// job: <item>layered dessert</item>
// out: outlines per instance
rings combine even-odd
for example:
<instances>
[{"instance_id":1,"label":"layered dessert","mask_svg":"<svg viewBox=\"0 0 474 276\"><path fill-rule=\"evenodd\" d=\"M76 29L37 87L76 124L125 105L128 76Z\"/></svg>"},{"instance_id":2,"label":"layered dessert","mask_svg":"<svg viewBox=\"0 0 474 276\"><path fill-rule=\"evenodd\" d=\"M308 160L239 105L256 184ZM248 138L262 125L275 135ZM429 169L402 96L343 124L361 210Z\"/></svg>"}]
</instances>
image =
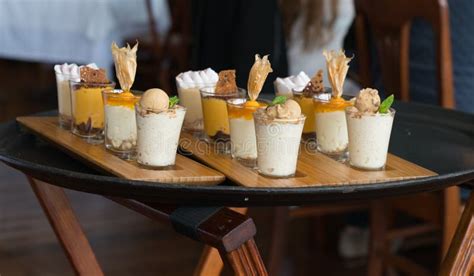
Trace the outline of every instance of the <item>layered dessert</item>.
<instances>
[{"instance_id":1,"label":"layered dessert","mask_svg":"<svg viewBox=\"0 0 474 276\"><path fill-rule=\"evenodd\" d=\"M255 125L253 117L253 113L259 108L263 108L267 105L262 102L249 101L245 98L235 99L227 101L227 105L229 120L231 148L231 156L245 165L253 168L256 165L257 151L255 129Z\"/></svg>"},{"instance_id":2,"label":"layered dessert","mask_svg":"<svg viewBox=\"0 0 474 276\"><path fill-rule=\"evenodd\" d=\"M218 80L218 74L210 68L200 71L189 71L181 73L176 77L176 82L178 94L182 106L186 107L187 110L183 128L187 131L194 132L199 132L203 130L203 117L201 101L200 89L206 87L215 87Z\"/></svg>"},{"instance_id":3,"label":"layered dessert","mask_svg":"<svg viewBox=\"0 0 474 276\"><path fill-rule=\"evenodd\" d=\"M272 177L284 178L295 175L300 143L305 119L305 116L301 114L301 109L298 103L291 99L287 100L284 96L280 96L283 97L273 101L271 105L265 109L259 109L254 114L258 156L257 161L258 170L260 174Z\"/></svg>"},{"instance_id":4,"label":"layered dessert","mask_svg":"<svg viewBox=\"0 0 474 276\"><path fill-rule=\"evenodd\" d=\"M393 101L393 96L388 97L381 105L379 94L377 90L368 88L360 91L355 100L354 106L346 109L346 113L349 141L349 161L350 165L361 169L372 170L376 170L383 169L385 166L393 121L395 113L390 107Z\"/></svg>"},{"instance_id":5,"label":"layered dessert","mask_svg":"<svg viewBox=\"0 0 474 276\"><path fill-rule=\"evenodd\" d=\"M177 105L178 100L176 96L171 98L162 90L157 88L145 91L136 107L137 125L137 152L136 159L138 163L147 167L158 168L172 166L175 164L178 142L186 111L184 107Z\"/></svg>"},{"instance_id":6,"label":"layered dessert","mask_svg":"<svg viewBox=\"0 0 474 276\"><path fill-rule=\"evenodd\" d=\"M351 59L346 57L343 51L336 52L332 51L328 52L324 51L324 55L326 58L328 69L328 75L332 88L332 94L329 100L318 97L313 98L314 102L315 122L317 137L317 150L343 162L347 156L348 137L345 113L345 109L353 104L351 101L347 101L342 98L342 87L349 67L348 64Z\"/></svg>"},{"instance_id":7,"label":"layered dessert","mask_svg":"<svg viewBox=\"0 0 474 276\"><path fill-rule=\"evenodd\" d=\"M316 131L314 110L313 103L313 99L315 96L322 99L330 97L327 95L321 95L325 93L330 93L325 90L323 83L323 71L319 70L311 80L305 85L303 89L299 88L293 88L293 99L301 106L302 112L306 117L305 123L302 136L302 140L305 142L314 142L316 138Z\"/></svg>"},{"instance_id":8,"label":"layered dessert","mask_svg":"<svg viewBox=\"0 0 474 276\"><path fill-rule=\"evenodd\" d=\"M215 87L207 87L200 90L201 94L204 127L204 131L209 142L214 143L218 151L224 153L228 152L229 148L230 134L230 129L226 101L230 99L239 98L243 97L245 94L245 90L237 87L235 80L235 70L226 70L219 72L219 79Z\"/></svg>"},{"instance_id":9,"label":"layered dessert","mask_svg":"<svg viewBox=\"0 0 474 276\"><path fill-rule=\"evenodd\" d=\"M267 107L266 103L257 101L258 96L260 93L267 76L272 70L267 56L261 58L257 55L254 64L250 70L248 84L248 93L249 99L243 98L228 100L227 105L230 129L231 153L232 157L247 166L252 167L256 167L257 151L255 129L255 124L253 118L253 114L257 109Z\"/></svg>"},{"instance_id":10,"label":"layered dessert","mask_svg":"<svg viewBox=\"0 0 474 276\"><path fill-rule=\"evenodd\" d=\"M284 96L288 98L292 98L293 97L293 93L292 91L299 88L299 90L309 83L310 79L305 72L301 71L298 75L294 76L294 75L289 76L285 78L280 78L278 77L274 82L274 87L276 96Z\"/></svg>"},{"instance_id":11,"label":"layered dessert","mask_svg":"<svg viewBox=\"0 0 474 276\"><path fill-rule=\"evenodd\" d=\"M132 48L128 47L119 48L114 42L112 45L112 53L119 82L122 89L108 90L103 90L103 96L105 108L105 147L123 159L132 159L135 150L137 138L137 132L135 110L135 105L139 98L130 91L134 81L136 70L136 54L138 43Z\"/></svg>"},{"instance_id":12,"label":"layered dessert","mask_svg":"<svg viewBox=\"0 0 474 276\"><path fill-rule=\"evenodd\" d=\"M346 150L349 143L346 123L345 110L351 103L341 98L331 98L329 101L316 99L314 100L315 122L317 137L317 146L319 151L331 155L338 155L344 153Z\"/></svg>"},{"instance_id":13,"label":"layered dessert","mask_svg":"<svg viewBox=\"0 0 474 276\"><path fill-rule=\"evenodd\" d=\"M80 68L80 82L71 81L71 96L73 121L72 128L72 133L81 137L86 138L90 142L95 143L95 142L99 143L103 141L104 118L104 106L102 94L102 90L111 89L115 88L115 83L108 80L104 69L101 69L94 66L86 66Z\"/></svg>"},{"instance_id":14,"label":"layered dessert","mask_svg":"<svg viewBox=\"0 0 474 276\"><path fill-rule=\"evenodd\" d=\"M72 118L71 103L71 98L70 81L80 81L80 76L79 67L75 64L69 64L65 63L61 65L54 65L54 71L55 71L57 87L58 109L58 122L60 127L69 130L71 127Z\"/></svg>"},{"instance_id":15,"label":"layered dessert","mask_svg":"<svg viewBox=\"0 0 474 276\"><path fill-rule=\"evenodd\" d=\"M105 144L106 148L116 153L126 159L130 159L135 147L137 139L136 121L135 110L135 105L139 98L140 97L125 91L116 89L112 90L104 91L105 117Z\"/></svg>"}]
</instances>

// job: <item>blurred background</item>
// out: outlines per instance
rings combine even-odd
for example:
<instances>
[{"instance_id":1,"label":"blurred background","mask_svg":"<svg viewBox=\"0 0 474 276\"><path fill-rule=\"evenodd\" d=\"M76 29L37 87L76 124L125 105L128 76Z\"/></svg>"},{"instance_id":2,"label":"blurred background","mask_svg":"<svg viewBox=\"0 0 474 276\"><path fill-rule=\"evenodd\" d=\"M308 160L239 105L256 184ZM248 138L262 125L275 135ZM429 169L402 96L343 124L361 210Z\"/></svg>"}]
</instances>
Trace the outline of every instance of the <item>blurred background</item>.
<instances>
[{"instance_id":1,"label":"blurred background","mask_svg":"<svg viewBox=\"0 0 474 276\"><path fill-rule=\"evenodd\" d=\"M200 70L210 67L215 70L236 69L238 85L246 88L247 77L256 53L269 55L274 70L267 81L263 93L273 94L273 80L277 77L284 77L304 71L310 76L326 66L321 51L344 49L349 56L354 56L345 86L345 93L354 94L361 88L369 86L378 88L382 95L395 94L397 99L414 101L474 113L474 6L471 0L436 1L432 0L404 1L384 0L262 0L256 1L230 0L0 0L0 121L13 119L18 116L57 108L56 85L53 65L65 63L89 64L93 62L106 69L110 78L115 76L110 46L114 40L120 45L139 42L137 75L133 88L141 90L159 86L170 94L176 94L175 75L188 70ZM98 197L68 191L106 273L115 275L148 274L165 271L164 275L189 275L199 258L200 246L196 244ZM0 183L0 275L70 275L72 271L23 176L1 165L0 176L5 180ZM312 246L321 240L316 231L322 222L313 218L300 218L292 223L289 236L296 237L288 243L287 258L282 263L284 275L311 275L316 266L328 275L364 275L368 241L367 217L363 212L348 219L344 216L331 217L324 227L334 229L322 245ZM396 239L393 250L423 265L429 273L435 271L443 246L440 237L430 232L415 238ZM267 224L273 214L269 208L256 208L251 211L259 230L257 241L266 258L272 229ZM421 219L401 216L401 224L410 224ZM186 250L176 251L177 246Z\"/></svg>"},{"instance_id":2,"label":"blurred background","mask_svg":"<svg viewBox=\"0 0 474 276\"><path fill-rule=\"evenodd\" d=\"M357 92L359 87L368 85L378 87L382 94L397 93L391 86L384 87L380 58L387 64L390 56L380 52L380 35L374 38L370 24L359 38L367 43L358 44L355 25L356 8L353 0L308 0L304 1L276 0L249 1L187 0L166 1L162 0L36 0L0 0L0 101L1 105L0 120L10 119L22 114L56 108L56 92L53 65L65 62L83 64L94 62L108 71L109 77L114 77L110 46L113 40L122 45L139 41L138 68L134 89L160 87L172 94L176 91L174 77L182 71L204 69L211 66L216 71L233 68L237 70L239 86L245 87L249 70L255 54L269 54L274 70L266 84L264 93L273 93L272 81L277 77L285 77L303 71L311 77L318 69L325 69L322 49L345 49L348 55L354 55L348 80L346 84L346 93ZM446 56L437 48L438 36L435 21L425 14L416 15L417 7L399 5L399 11L413 16L409 31L408 68L410 99L438 105L439 79L450 77L437 75L438 59ZM452 62L453 89L456 109L474 113L474 85L473 24L470 19L474 14L474 8L469 0L449 1L449 20L446 25L451 45L449 56ZM361 75L359 63L361 58L368 62ZM374 17L381 13L373 9ZM357 51L365 45L363 54ZM365 77L370 72L371 78Z\"/></svg>"}]
</instances>

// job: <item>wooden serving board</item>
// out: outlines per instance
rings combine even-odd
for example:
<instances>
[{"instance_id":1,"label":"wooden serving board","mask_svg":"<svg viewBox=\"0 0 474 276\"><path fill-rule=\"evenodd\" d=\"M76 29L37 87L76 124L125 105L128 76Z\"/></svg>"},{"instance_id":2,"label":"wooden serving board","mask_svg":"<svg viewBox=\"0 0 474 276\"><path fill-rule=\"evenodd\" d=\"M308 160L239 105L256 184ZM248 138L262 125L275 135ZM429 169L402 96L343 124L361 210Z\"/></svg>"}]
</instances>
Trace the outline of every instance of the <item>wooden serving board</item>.
<instances>
[{"instance_id":1,"label":"wooden serving board","mask_svg":"<svg viewBox=\"0 0 474 276\"><path fill-rule=\"evenodd\" d=\"M191 154L197 159L203 163L225 174L229 179L238 184L247 187L297 187L320 186L362 184L367 184L425 177L436 175L436 173L391 154L389 154L385 170L377 171L364 171L355 169L347 165L336 161L318 152L309 152L302 150L300 152L297 167L297 171L295 177L284 179L272 178L260 175L257 171L247 167L232 159L230 155L217 154L213 146L192 136L192 135L182 132L180 142L180 147Z\"/></svg>"},{"instance_id":2,"label":"wooden serving board","mask_svg":"<svg viewBox=\"0 0 474 276\"><path fill-rule=\"evenodd\" d=\"M119 177L134 180L140 180L167 183L198 185L215 185L225 181L225 176L217 171L201 164L188 158L178 154L176 158L176 165L171 169L156 170L143 168L133 161L126 161L119 158L106 150L103 144L95 145L91 145L84 140L74 135L69 131L61 129L58 125L57 121L57 117L18 117L17 121L28 129L34 133L56 145L63 150L75 156L96 167Z\"/></svg>"}]
</instances>

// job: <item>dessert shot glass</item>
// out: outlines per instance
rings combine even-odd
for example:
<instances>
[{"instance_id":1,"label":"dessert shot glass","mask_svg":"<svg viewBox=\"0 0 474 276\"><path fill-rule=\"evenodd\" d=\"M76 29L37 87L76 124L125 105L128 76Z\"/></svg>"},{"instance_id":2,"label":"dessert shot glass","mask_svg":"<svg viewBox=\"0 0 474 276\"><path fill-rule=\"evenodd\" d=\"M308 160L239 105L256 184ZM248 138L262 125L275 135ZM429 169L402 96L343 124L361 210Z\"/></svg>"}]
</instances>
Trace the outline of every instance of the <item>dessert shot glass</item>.
<instances>
[{"instance_id":1,"label":"dessert shot glass","mask_svg":"<svg viewBox=\"0 0 474 276\"><path fill-rule=\"evenodd\" d=\"M238 98L243 98L246 94L246 90L241 88L234 92L224 93L214 93L214 87L205 87L200 90L201 94L205 139L210 143L214 144L218 153L229 153L230 149L230 130L227 107L227 100Z\"/></svg>"},{"instance_id":2,"label":"dessert shot glass","mask_svg":"<svg viewBox=\"0 0 474 276\"><path fill-rule=\"evenodd\" d=\"M203 115L201 99L200 88L203 87L211 87L211 84L204 84L199 86L191 87L182 87L178 81L176 81L178 96L180 100L180 104L187 109L186 114L183 125L183 130L192 133L199 133L203 131Z\"/></svg>"},{"instance_id":3,"label":"dessert shot glass","mask_svg":"<svg viewBox=\"0 0 474 276\"><path fill-rule=\"evenodd\" d=\"M178 105L165 111L159 112L144 109L137 103L135 106L137 125L137 135L136 162L145 167L152 168L165 168L175 165L177 150L181 130L185 116L186 108Z\"/></svg>"},{"instance_id":4,"label":"dessert shot glass","mask_svg":"<svg viewBox=\"0 0 474 276\"><path fill-rule=\"evenodd\" d=\"M135 152L137 140L137 132L135 106L139 99L142 92L140 91L131 91L131 93L125 93L120 89L107 89L103 91L104 109L105 120L104 137L105 135L104 142L106 149L110 151L119 157L126 160L132 160Z\"/></svg>"},{"instance_id":5,"label":"dessert shot glass","mask_svg":"<svg viewBox=\"0 0 474 276\"><path fill-rule=\"evenodd\" d=\"M341 98L336 99L314 96L313 100L315 115L315 128L317 136L317 150L322 153L327 155L336 160L343 162L347 160L347 149L349 141L348 137L347 128L346 115L345 111L346 107L351 106L352 102L347 101Z\"/></svg>"},{"instance_id":6,"label":"dessert shot glass","mask_svg":"<svg viewBox=\"0 0 474 276\"><path fill-rule=\"evenodd\" d=\"M58 101L58 122L60 127L67 130L71 129L72 120L71 101L71 90L70 83L71 75L63 73L56 72L57 95Z\"/></svg>"},{"instance_id":7,"label":"dessert shot glass","mask_svg":"<svg viewBox=\"0 0 474 276\"><path fill-rule=\"evenodd\" d=\"M268 104L263 102L257 102L258 105L253 104L245 98L238 98L227 100L227 107L230 130L230 139L231 157L248 167L256 168L257 154L257 150L255 130L255 125L253 117L253 113L260 108L264 108Z\"/></svg>"},{"instance_id":8,"label":"dessert shot glass","mask_svg":"<svg viewBox=\"0 0 474 276\"><path fill-rule=\"evenodd\" d=\"M391 108L387 113L368 114L359 112L350 108L346 108L346 114L349 142L348 150L349 152L349 164L356 168L364 170L383 170L385 166L387 157L388 149L395 112L395 110Z\"/></svg>"},{"instance_id":9,"label":"dessert shot glass","mask_svg":"<svg viewBox=\"0 0 474 276\"><path fill-rule=\"evenodd\" d=\"M265 113L257 111L254 115L255 126L257 146L257 170L261 175L277 178L288 178L295 175L300 143L304 124L306 118L303 114L299 119L277 119L269 120Z\"/></svg>"},{"instance_id":10,"label":"dessert shot glass","mask_svg":"<svg viewBox=\"0 0 474 276\"><path fill-rule=\"evenodd\" d=\"M115 82L105 83L91 83L70 81L71 91L72 115L72 126L71 130L73 134L86 139L90 143L95 144L103 142L104 118L104 103L102 93L103 90L115 88Z\"/></svg>"},{"instance_id":11,"label":"dessert shot glass","mask_svg":"<svg viewBox=\"0 0 474 276\"><path fill-rule=\"evenodd\" d=\"M313 96L314 95L305 95L303 92L304 87L297 87L292 90L293 95L293 99L300 105L302 113L306 116L306 120L304 125L302 137L302 142L307 143L316 143L316 139L317 133L316 134L315 114L313 101L313 97L316 97L320 99L328 99L332 96L330 94L332 89L327 89L322 93L317 94Z\"/></svg>"}]
</instances>

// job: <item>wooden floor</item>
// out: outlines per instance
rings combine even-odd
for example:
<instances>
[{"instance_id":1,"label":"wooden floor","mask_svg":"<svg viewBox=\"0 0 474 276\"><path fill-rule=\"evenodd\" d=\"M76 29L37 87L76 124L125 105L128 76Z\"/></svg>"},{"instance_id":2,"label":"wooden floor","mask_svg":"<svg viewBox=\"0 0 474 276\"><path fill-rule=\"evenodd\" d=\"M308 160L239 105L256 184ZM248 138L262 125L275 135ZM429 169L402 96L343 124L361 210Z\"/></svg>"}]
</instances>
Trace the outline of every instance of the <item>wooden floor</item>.
<instances>
[{"instance_id":1,"label":"wooden floor","mask_svg":"<svg viewBox=\"0 0 474 276\"><path fill-rule=\"evenodd\" d=\"M171 229L141 216L99 196L71 191L66 191L106 275L191 275L194 267L197 263L202 248L200 244L175 234ZM0 276L47 275L73 275L73 272L24 176L20 173L0 163ZM34 64L0 60L0 122L17 116L54 108L56 104L54 75L51 67ZM292 241L287 245L287 256L284 262L281 275L331 275L365 275L365 260L351 261L343 261L333 253L317 252L311 246L310 240L313 235L308 218L291 222L289 235ZM270 243L271 208L253 208L250 214L255 220L258 231L256 240L265 260ZM431 267L436 267L436 251L431 247L408 253L416 257L422 256L422 262ZM336 244L332 242L329 247L335 248Z\"/></svg>"}]
</instances>

